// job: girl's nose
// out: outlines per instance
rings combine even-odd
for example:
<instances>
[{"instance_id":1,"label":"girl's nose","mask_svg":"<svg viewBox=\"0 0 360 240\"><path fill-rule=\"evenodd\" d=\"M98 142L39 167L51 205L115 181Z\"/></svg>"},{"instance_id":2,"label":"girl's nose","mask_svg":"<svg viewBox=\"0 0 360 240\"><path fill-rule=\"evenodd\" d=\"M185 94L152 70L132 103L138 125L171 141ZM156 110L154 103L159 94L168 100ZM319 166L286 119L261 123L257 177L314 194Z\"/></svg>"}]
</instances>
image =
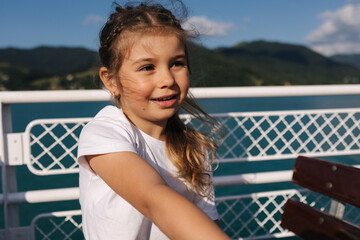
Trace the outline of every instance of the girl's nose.
<instances>
[{"instance_id":1,"label":"girl's nose","mask_svg":"<svg viewBox=\"0 0 360 240\"><path fill-rule=\"evenodd\" d=\"M170 87L174 85L175 83L175 78L170 69L165 69L167 70L163 70L160 77L160 87L163 88Z\"/></svg>"}]
</instances>

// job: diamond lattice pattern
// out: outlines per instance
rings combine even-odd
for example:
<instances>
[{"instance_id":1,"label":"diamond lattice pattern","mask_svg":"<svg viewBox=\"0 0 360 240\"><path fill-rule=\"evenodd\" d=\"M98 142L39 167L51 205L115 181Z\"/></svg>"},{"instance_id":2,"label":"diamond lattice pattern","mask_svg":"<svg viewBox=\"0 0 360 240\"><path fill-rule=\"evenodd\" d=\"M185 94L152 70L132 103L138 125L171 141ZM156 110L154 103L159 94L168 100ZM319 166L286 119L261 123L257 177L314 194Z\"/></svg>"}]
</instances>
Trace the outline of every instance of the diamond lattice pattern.
<instances>
[{"instance_id":1,"label":"diamond lattice pattern","mask_svg":"<svg viewBox=\"0 0 360 240\"><path fill-rule=\"evenodd\" d=\"M221 146L216 157L221 161L267 160L276 159L294 158L301 154L310 154L314 156L322 156L346 154L360 154L360 109L333 109L328 111L321 110L295 112L291 111L273 112L226 113L213 115L223 126L225 134ZM49 120L39 121L29 129L31 156L28 165L30 171L35 174L42 175L73 173L78 171L78 165L76 159L78 137L82 128L86 124L85 120L72 121L67 119L62 122ZM192 118L188 115L181 115L184 122L201 131L205 128L200 121Z\"/></svg>"},{"instance_id":2,"label":"diamond lattice pattern","mask_svg":"<svg viewBox=\"0 0 360 240\"><path fill-rule=\"evenodd\" d=\"M331 199L323 195L305 189L300 191L294 190L288 190L248 195L230 197L218 198L216 202L220 215L220 221L222 229L233 239L266 239L274 235L283 236L289 236L293 234L280 225L283 206L289 198L294 198L322 211L328 212L330 207ZM360 224L360 209L359 209L347 204L344 219L356 224Z\"/></svg>"},{"instance_id":3,"label":"diamond lattice pattern","mask_svg":"<svg viewBox=\"0 0 360 240\"><path fill-rule=\"evenodd\" d=\"M216 199L216 204L220 214L220 223L223 230L233 239L268 239L276 235L280 237L292 236L292 233L282 227L280 224L283 206L289 198L294 198L303 202L322 211L328 212L330 207L330 199L323 195L305 189L300 190L287 190L266 192L255 194L226 197L221 197ZM81 219L80 210L72 214L42 214L43 216L37 217L33 224L34 231L37 239L83 239L81 228ZM345 211L344 219L358 225L360 224L360 209L347 204Z\"/></svg>"},{"instance_id":4,"label":"diamond lattice pattern","mask_svg":"<svg viewBox=\"0 0 360 240\"><path fill-rule=\"evenodd\" d=\"M222 123L226 134L221 147L218 151L218 159L224 161L264 160L294 158L301 154L309 154L312 156L323 156L347 154L356 154L360 153L360 109L335 109L324 111L302 111L298 112L288 111L279 112L241 113L218 114L214 115L217 120ZM186 121L202 131L203 126L187 116Z\"/></svg>"},{"instance_id":5,"label":"diamond lattice pattern","mask_svg":"<svg viewBox=\"0 0 360 240\"><path fill-rule=\"evenodd\" d=\"M38 124L37 124L32 127L29 135L30 137L30 145L31 153L30 160L28 164L29 170L35 174L40 175L46 175L70 173L78 172L78 164L76 159L78 138L81 131L86 122L48 122L52 120L47 120Z\"/></svg>"},{"instance_id":6,"label":"diamond lattice pattern","mask_svg":"<svg viewBox=\"0 0 360 240\"><path fill-rule=\"evenodd\" d=\"M80 212L77 214L68 214L65 216L55 216L50 214L46 214L43 216L37 218L33 225L35 234L35 239L62 239L66 240L77 239L84 239L81 228L82 225Z\"/></svg>"}]
</instances>

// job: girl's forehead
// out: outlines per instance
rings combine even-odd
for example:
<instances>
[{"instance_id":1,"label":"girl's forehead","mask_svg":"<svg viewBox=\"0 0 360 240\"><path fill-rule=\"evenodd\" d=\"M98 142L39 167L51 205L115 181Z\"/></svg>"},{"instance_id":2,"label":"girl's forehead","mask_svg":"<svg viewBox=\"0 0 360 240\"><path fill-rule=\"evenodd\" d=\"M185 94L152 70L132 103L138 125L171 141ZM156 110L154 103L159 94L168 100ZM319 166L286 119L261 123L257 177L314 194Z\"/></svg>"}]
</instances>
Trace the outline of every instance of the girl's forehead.
<instances>
[{"instance_id":1,"label":"girl's forehead","mask_svg":"<svg viewBox=\"0 0 360 240\"><path fill-rule=\"evenodd\" d=\"M157 44L154 44L160 41L161 42L171 41L173 44L175 39L182 49L185 49L185 45L180 36L177 34L170 32L149 32L145 33L141 32L131 32L126 34L128 36L124 36L123 43L120 42L120 45L122 45L126 42L127 42L126 47L122 47L123 53L124 56L128 56L130 55L135 51L140 51L144 50L151 51L153 46Z\"/></svg>"}]
</instances>

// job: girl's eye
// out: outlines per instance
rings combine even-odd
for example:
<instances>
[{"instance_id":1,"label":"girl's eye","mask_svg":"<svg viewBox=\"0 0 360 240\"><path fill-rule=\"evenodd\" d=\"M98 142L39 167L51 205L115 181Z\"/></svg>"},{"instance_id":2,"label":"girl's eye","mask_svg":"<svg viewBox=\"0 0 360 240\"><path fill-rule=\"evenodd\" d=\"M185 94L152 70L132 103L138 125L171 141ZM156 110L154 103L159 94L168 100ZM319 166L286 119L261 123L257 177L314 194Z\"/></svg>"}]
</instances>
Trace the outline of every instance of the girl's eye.
<instances>
[{"instance_id":1,"label":"girl's eye","mask_svg":"<svg viewBox=\"0 0 360 240\"><path fill-rule=\"evenodd\" d=\"M173 63L173 67L182 67L186 66L185 61L176 61Z\"/></svg>"},{"instance_id":2,"label":"girl's eye","mask_svg":"<svg viewBox=\"0 0 360 240\"><path fill-rule=\"evenodd\" d=\"M154 70L154 66L152 65L147 65L142 67L138 70L141 71L149 71Z\"/></svg>"}]
</instances>

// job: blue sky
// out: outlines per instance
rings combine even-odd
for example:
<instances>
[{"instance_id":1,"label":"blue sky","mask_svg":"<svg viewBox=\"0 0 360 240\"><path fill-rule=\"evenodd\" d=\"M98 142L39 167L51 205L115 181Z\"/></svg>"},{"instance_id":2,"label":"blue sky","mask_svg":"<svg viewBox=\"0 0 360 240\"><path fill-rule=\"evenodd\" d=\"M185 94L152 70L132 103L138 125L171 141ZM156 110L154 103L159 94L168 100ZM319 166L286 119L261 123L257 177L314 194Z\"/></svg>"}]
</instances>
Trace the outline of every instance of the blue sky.
<instances>
[{"instance_id":1,"label":"blue sky","mask_svg":"<svg viewBox=\"0 0 360 240\"><path fill-rule=\"evenodd\" d=\"M221 0L182 0L189 9L189 15L188 22L195 26L203 35L200 40L203 45L210 48L222 46L231 46L243 41L263 40L305 45L325 55L330 55L338 53L360 53L360 0ZM98 46L98 32L111 11L112 0L0 0L0 48L9 47L31 48L43 45L52 46L80 46L95 50ZM117 1L122 4L127 1Z\"/></svg>"}]
</instances>

